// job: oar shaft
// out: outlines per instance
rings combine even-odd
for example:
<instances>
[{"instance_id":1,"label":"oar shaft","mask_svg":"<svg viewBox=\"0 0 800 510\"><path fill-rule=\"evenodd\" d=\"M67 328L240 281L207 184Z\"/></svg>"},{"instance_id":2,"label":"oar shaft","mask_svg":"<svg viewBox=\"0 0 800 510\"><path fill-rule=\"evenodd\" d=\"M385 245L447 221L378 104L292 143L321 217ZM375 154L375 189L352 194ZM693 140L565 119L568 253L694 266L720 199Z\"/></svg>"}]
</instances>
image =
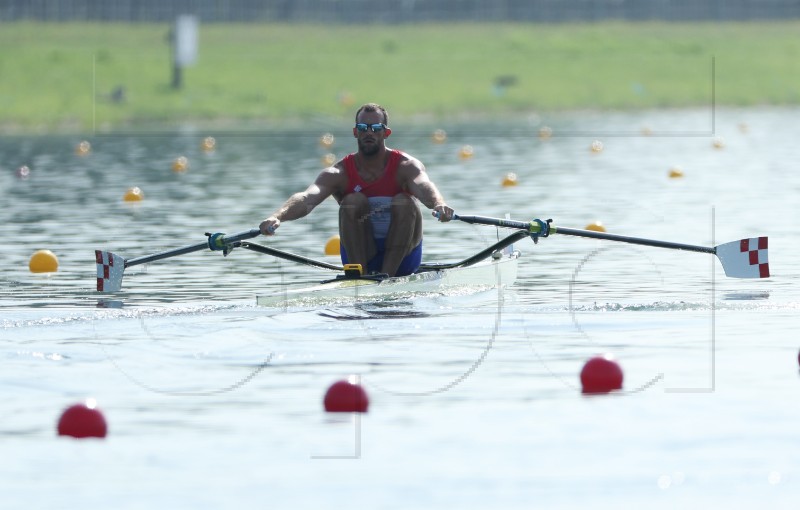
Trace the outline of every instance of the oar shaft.
<instances>
[{"instance_id":1,"label":"oar shaft","mask_svg":"<svg viewBox=\"0 0 800 510\"><path fill-rule=\"evenodd\" d=\"M208 241L196 244L180 248L165 251L154 254L129 259L125 261L125 267L141 264L203 250L211 248ZM253 229L230 235L224 235L215 242L220 245L231 244L245 239L249 239L257 236L261 234L259 229Z\"/></svg>"},{"instance_id":2,"label":"oar shaft","mask_svg":"<svg viewBox=\"0 0 800 510\"><path fill-rule=\"evenodd\" d=\"M270 255L287 260L316 267L338 271L344 271L343 267L316 260L280 250L255 243L244 242L239 244L239 246L259 253Z\"/></svg>"},{"instance_id":3,"label":"oar shaft","mask_svg":"<svg viewBox=\"0 0 800 510\"><path fill-rule=\"evenodd\" d=\"M716 249L712 247L699 246L633 237L579 229L550 226L549 234L559 234L606 240L656 247L707 253L716 254ZM454 215L453 219L473 224L491 225L501 227L521 229L534 234L541 232L541 226L535 222L526 222L479 216L466 216Z\"/></svg>"},{"instance_id":4,"label":"oar shaft","mask_svg":"<svg viewBox=\"0 0 800 510\"><path fill-rule=\"evenodd\" d=\"M497 251L507 247L519 240L526 238L529 234L526 232L517 232L512 234L491 246L472 256L461 261L453 263L436 263L422 264L417 272L436 270L440 270L461 267L465 267L473 265L489 257Z\"/></svg>"},{"instance_id":5,"label":"oar shaft","mask_svg":"<svg viewBox=\"0 0 800 510\"><path fill-rule=\"evenodd\" d=\"M530 222L526 222L511 220L480 216L463 216L454 214L453 219L472 224L478 224L491 225L501 227L521 229L529 230L531 226Z\"/></svg>"},{"instance_id":6,"label":"oar shaft","mask_svg":"<svg viewBox=\"0 0 800 510\"><path fill-rule=\"evenodd\" d=\"M550 234L560 234L622 242L630 244L635 244L663 248L682 250L715 254L716 252L715 248L702 246L647 239L593 231L560 227L550 227Z\"/></svg>"}]
</instances>

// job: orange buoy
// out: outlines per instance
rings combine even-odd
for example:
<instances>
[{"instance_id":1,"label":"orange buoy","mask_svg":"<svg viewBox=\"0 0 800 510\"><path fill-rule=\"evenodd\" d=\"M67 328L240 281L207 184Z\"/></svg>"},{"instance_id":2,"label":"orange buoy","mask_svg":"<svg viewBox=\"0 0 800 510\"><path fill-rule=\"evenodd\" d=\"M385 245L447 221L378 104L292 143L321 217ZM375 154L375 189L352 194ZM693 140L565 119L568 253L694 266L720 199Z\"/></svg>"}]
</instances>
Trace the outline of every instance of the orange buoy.
<instances>
[{"instance_id":1,"label":"orange buoy","mask_svg":"<svg viewBox=\"0 0 800 510\"><path fill-rule=\"evenodd\" d=\"M29 261L29 270L33 273L48 273L57 272L59 263L56 256L52 251L44 249L36 251L31 257Z\"/></svg>"},{"instance_id":2,"label":"orange buoy","mask_svg":"<svg viewBox=\"0 0 800 510\"><path fill-rule=\"evenodd\" d=\"M518 184L518 179L516 174L514 173L509 173L504 176L502 183L503 188L504 187L508 187L517 186Z\"/></svg>"},{"instance_id":3,"label":"orange buoy","mask_svg":"<svg viewBox=\"0 0 800 510\"><path fill-rule=\"evenodd\" d=\"M183 156L180 156L173 161L172 168L173 172L182 173L187 171L189 167L189 163L187 158Z\"/></svg>"},{"instance_id":4,"label":"orange buoy","mask_svg":"<svg viewBox=\"0 0 800 510\"><path fill-rule=\"evenodd\" d=\"M320 139L320 145L326 148L329 148L334 145L335 139L334 135L330 133L325 133Z\"/></svg>"},{"instance_id":5,"label":"orange buoy","mask_svg":"<svg viewBox=\"0 0 800 510\"><path fill-rule=\"evenodd\" d=\"M459 157L463 160L469 159L473 157L474 155L474 150L472 146L470 145L463 145L459 151Z\"/></svg>"},{"instance_id":6,"label":"orange buoy","mask_svg":"<svg viewBox=\"0 0 800 510\"><path fill-rule=\"evenodd\" d=\"M678 166L673 166L669 171L669 178L681 178L685 175L684 174L683 170Z\"/></svg>"},{"instance_id":7,"label":"orange buoy","mask_svg":"<svg viewBox=\"0 0 800 510\"><path fill-rule=\"evenodd\" d=\"M331 153L326 153L321 159L323 165L327 166L331 166L336 162L336 158L335 154Z\"/></svg>"},{"instance_id":8,"label":"orange buoy","mask_svg":"<svg viewBox=\"0 0 800 510\"><path fill-rule=\"evenodd\" d=\"M598 232L606 232L606 229L600 221L596 221L589 224L585 227L585 231L586 230Z\"/></svg>"},{"instance_id":9,"label":"orange buoy","mask_svg":"<svg viewBox=\"0 0 800 510\"><path fill-rule=\"evenodd\" d=\"M209 136L209 137L204 138L201 144L201 149L205 152L213 152L216 148L216 141L214 137Z\"/></svg>"},{"instance_id":10,"label":"orange buoy","mask_svg":"<svg viewBox=\"0 0 800 510\"><path fill-rule=\"evenodd\" d=\"M123 200L127 202L138 202L143 200L144 196L142 190L138 187L130 187L123 196Z\"/></svg>"},{"instance_id":11,"label":"orange buoy","mask_svg":"<svg viewBox=\"0 0 800 510\"><path fill-rule=\"evenodd\" d=\"M91 144L87 141L82 141L76 146L75 151L76 155L83 156L88 155L91 151Z\"/></svg>"},{"instance_id":12,"label":"orange buoy","mask_svg":"<svg viewBox=\"0 0 800 510\"><path fill-rule=\"evenodd\" d=\"M336 255L336 256L340 255L340 235L335 235L330 237L327 241L325 245L324 250L325 255Z\"/></svg>"}]
</instances>

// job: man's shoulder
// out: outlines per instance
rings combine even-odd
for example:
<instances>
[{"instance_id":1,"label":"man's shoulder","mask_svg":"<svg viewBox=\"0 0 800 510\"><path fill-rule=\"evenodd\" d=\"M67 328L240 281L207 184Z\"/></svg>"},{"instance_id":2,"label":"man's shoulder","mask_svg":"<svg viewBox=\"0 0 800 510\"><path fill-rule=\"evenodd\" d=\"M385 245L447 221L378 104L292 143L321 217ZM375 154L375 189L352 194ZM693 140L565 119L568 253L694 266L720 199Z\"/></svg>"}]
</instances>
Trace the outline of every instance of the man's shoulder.
<instances>
[{"instance_id":1,"label":"man's shoulder","mask_svg":"<svg viewBox=\"0 0 800 510\"><path fill-rule=\"evenodd\" d=\"M340 182L346 179L347 175L342 159L332 165L325 168L321 171L318 178L324 180L328 182Z\"/></svg>"},{"instance_id":2,"label":"man's shoulder","mask_svg":"<svg viewBox=\"0 0 800 510\"><path fill-rule=\"evenodd\" d=\"M399 153L398 160L398 170L424 170L424 166L420 160L413 156L405 152L401 151L395 151Z\"/></svg>"},{"instance_id":3,"label":"man's shoulder","mask_svg":"<svg viewBox=\"0 0 800 510\"><path fill-rule=\"evenodd\" d=\"M315 183L322 191L335 197L337 201L340 201L342 196L345 192L348 182L347 173L339 166L339 162L323 169L318 176Z\"/></svg>"},{"instance_id":4,"label":"man's shoulder","mask_svg":"<svg viewBox=\"0 0 800 510\"><path fill-rule=\"evenodd\" d=\"M326 171L330 170L331 172L344 174L347 170L347 166L348 162L353 160L355 154L351 153L341 158L333 164L324 170Z\"/></svg>"}]
</instances>

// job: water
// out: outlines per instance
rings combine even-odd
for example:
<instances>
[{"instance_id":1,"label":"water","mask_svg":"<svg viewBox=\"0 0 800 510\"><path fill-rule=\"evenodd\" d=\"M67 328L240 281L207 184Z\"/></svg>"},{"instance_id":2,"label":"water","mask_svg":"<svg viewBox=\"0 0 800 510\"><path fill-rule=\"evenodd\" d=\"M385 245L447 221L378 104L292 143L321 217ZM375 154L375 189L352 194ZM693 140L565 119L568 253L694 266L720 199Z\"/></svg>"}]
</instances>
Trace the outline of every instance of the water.
<instances>
[{"instance_id":1,"label":"water","mask_svg":"<svg viewBox=\"0 0 800 510\"><path fill-rule=\"evenodd\" d=\"M614 233L707 246L759 235L770 236L770 280L728 280L712 256L559 236L516 245L523 252L518 283L510 289L320 306L262 308L255 306L255 294L318 281L329 274L240 249L227 256L202 251L127 270L121 294L106 297L95 292L94 249L110 249L129 258L202 242L205 232L237 232L251 228L315 176L327 151L317 143L323 132L201 133L91 137L93 152L84 158L72 152L81 137L11 137L0 140L0 233L0 335L4 458L0 496L3 508L55 508L79 503L85 508L443 508L554 508L795 507L800 476L796 439L798 375L795 317L800 306L796 226L800 180L794 169L798 111L786 109L719 110L712 121L708 111L552 115L509 124L396 125L391 144L420 157L456 212L520 219L553 218L556 225L580 228L599 218ZM426 220L426 260L451 261L478 251L497 239L495 228ZM325 240L336 232L336 207L330 200L305 219L286 224L265 244L321 260ZM97 399L111 428L105 441L57 438L54 426L62 409L89 396ZM586 358L603 351L616 355L625 373L624 393L603 397L582 397L577 376ZM361 416L325 415L320 404L327 385L349 375L358 376L372 398L369 414ZM50 249L60 258L59 272L47 276L29 273L26 262L36 249ZM334 129L338 157L354 148L346 128ZM124 203L121 196L133 185L146 194L141 204ZM190 159L189 172L172 173L171 162L182 154ZM205 135L217 136L218 150L205 155L199 145ZM449 131L446 144L433 144L429 134L438 126ZM542 122L552 126L557 136L543 141L535 135ZM518 174L520 185L503 189L499 183L508 171ZM457 150L466 143L475 147L474 158L460 161ZM726 142L722 150L712 147L711 129ZM685 178L668 179L669 168L682 166ZM14 174L23 163L32 168L28 180ZM601 154L588 150L595 138L605 143Z\"/></svg>"}]
</instances>

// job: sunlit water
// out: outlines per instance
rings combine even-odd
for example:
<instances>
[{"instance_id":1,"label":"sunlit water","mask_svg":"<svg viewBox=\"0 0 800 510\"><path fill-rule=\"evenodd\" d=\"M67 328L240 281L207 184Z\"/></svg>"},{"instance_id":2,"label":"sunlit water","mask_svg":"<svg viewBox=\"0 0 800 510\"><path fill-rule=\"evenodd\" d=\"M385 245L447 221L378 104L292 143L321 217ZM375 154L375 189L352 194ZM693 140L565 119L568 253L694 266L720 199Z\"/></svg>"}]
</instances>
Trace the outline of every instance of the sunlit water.
<instances>
[{"instance_id":1,"label":"sunlit water","mask_svg":"<svg viewBox=\"0 0 800 510\"><path fill-rule=\"evenodd\" d=\"M329 273L239 249L224 258L219 252L199 252L127 269L122 292L108 297L95 292L94 249L109 249L129 258L202 242L205 233L249 230L291 194L310 183L330 150L340 157L355 147L345 126L330 130L337 138L331 150L318 144L325 130L224 134L208 132L152 136L92 136L92 154L78 157L73 150L82 137L15 137L0 139L0 284L0 330L4 460L0 472L3 508L141 508L711 508L794 508L800 488L797 334L798 216L798 111L761 109L620 114L571 114L508 124L396 125L391 143L421 158L456 212L519 219L552 218L555 225L580 228L598 219L613 233L708 246L747 237L769 235L771 279L729 280L711 255L557 236L516 245L522 253L517 284L508 289L305 306L256 307L255 295L319 281ZM494 228L425 220L427 261L454 261L479 251L501 236ZM336 205L328 200L306 219L283 225L276 237L257 241L327 262L322 246L337 229ZM110 425L104 441L57 438L54 427L62 408L88 397L96 397ZM577 375L586 359L597 353L613 353L625 372L624 392L615 396L582 397ZM326 415L320 402L329 383L349 375L357 375L372 399L368 415ZM50 249L59 257L59 272L48 275L30 274L27 259L38 249ZM144 190L142 203L125 203L121 198L132 185ZM187 173L172 172L172 161L183 154L190 161ZM203 153L201 140L216 135L217 151ZM450 133L443 145L430 140L437 126ZM518 174L518 187L500 186L509 171ZM550 140L536 136L543 123L555 130ZM462 161L458 152L468 143L475 157ZM21 164L31 167L27 180L15 175ZM684 178L667 177L674 166L683 168ZM603 141L602 153L589 150L593 140Z\"/></svg>"}]
</instances>

